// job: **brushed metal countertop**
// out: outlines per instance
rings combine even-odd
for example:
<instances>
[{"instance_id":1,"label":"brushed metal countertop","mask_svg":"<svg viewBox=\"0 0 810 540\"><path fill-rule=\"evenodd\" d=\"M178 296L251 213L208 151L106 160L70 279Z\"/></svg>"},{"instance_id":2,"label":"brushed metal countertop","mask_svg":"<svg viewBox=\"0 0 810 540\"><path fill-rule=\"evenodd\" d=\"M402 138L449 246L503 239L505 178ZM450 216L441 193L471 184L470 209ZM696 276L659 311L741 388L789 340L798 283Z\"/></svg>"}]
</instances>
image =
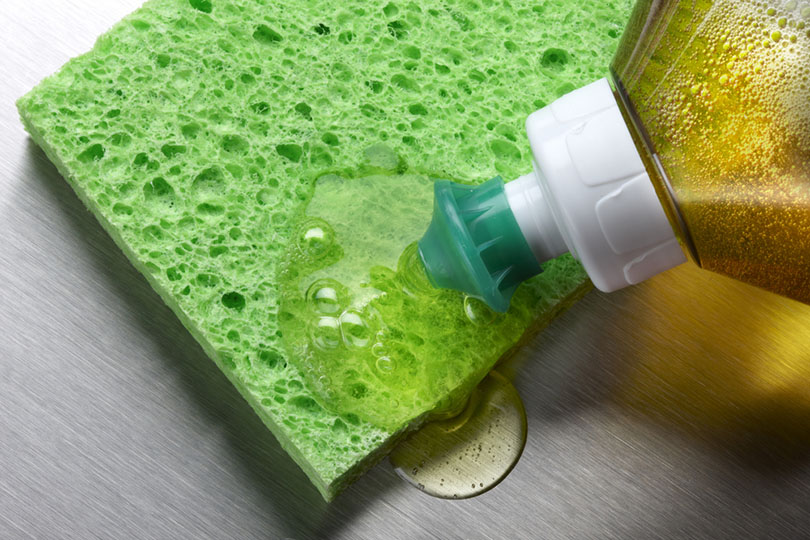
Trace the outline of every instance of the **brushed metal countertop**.
<instances>
[{"instance_id":1,"label":"brushed metal countertop","mask_svg":"<svg viewBox=\"0 0 810 540\"><path fill-rule=\"evenodd\" d=\"M529 419L528 443L522 460L502 485L480 497L460 502L431 499L398 479L386 462L379 465L330 505L323 500L233 388L92 218L20 125L13 101L70 58L89 49L98 35L140 4L141 0L4 0L0 9L0 457L0 538L269 538L273 539L472 538L810 538L810 307L775 297L686 265L630 290L607 295L593 292L556 321L505 367L524 399Z\"/></svg>"}]
</instances>

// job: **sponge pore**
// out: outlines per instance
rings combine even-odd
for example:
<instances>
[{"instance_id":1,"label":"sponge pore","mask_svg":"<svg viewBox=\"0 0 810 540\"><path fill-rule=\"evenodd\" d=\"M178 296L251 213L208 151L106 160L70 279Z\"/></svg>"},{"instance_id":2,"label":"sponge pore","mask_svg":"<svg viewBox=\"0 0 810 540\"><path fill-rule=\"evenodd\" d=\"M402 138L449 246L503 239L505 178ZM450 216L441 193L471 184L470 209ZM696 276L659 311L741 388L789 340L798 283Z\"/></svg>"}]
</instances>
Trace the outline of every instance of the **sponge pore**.
<instances>
[{"instance_id":1,"label":"sponge pore","mask_svg":"<svg viewBox=\"0 0 810 540\"><path fill-rule=\"evenodd\" d=\"M321 0L152 0L100 37L92 51L71 61L17 102L25 126L92 212L243 395L327 499L382 456L399 434L423 420L404 417L391 424L330 407L282 346L278 270L296 231L292 219L311 196L315 179L329 172L365 169L365 175L406 165L438 176L473 182L497 175L514 179L531 165L523 130L525 116L562 94L603 75L630 7L630 0L555 0L373 1L347 5ZM513 320L509 343L535 321L544 321L585 289L585 274L571 258L546 264L545 273L527 285L521 305L527 315ZM492 364L507 346L490 347L484 363ZM454 373L447 371L446 389L455 386ZM379 144L396 151L394 159Z\"/></svg>"}]
</instances>

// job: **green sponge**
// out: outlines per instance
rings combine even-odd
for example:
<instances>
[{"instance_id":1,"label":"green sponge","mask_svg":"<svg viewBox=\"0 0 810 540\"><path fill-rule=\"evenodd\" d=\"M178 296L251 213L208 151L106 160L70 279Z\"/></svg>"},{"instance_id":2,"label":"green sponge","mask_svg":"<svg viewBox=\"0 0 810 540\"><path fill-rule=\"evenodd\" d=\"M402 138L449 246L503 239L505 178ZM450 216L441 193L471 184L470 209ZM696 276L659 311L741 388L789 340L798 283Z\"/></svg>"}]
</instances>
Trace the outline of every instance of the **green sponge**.
<instances>
[{"instance_id":1,"label":"green sponge","mask_svg":"<svg viewBox=\"0 0 810 540\"><path fill-rule=\"evenodd\" d=\"M508 336L500 341L484 328L476 331L487 352L468 369L445 370L434 393L410 401L402 416L379 418L340 387L318 387L308 365L288 354L296 348L295 336L282 332L290 322L280 304L287 302L283 267L317 178L331 172L346 177L399 174L411 169L473 183L499 174L512 179L530 168L530 153L522 130L526 115L564 93L603 75L630 7L630 0L537 1L372 1L345 6L320 0L151 0L100 38L91 52L73 60L19 101L18 106L27 129L121 248L175 312L328 499L382 456L401 432L418 424L443 393L470 384L469 378L494 362L533 320L544 321L584 290L585 274L570 257L553 262L521 292L524 315L507 314ZM388 399L370 374L359 375L373 400ZM418 393L414 380L387 393ZM439 320L452 320L451 306L439 303ZM379 144L396 151L397 164L391 173L388 154ZM418 333L430 349L437 346L428 330ZM417 301L411 316L426 312L428 305ZM478 343L468 337L463 350L474 352Z\"/></svg>"}]
</instances>

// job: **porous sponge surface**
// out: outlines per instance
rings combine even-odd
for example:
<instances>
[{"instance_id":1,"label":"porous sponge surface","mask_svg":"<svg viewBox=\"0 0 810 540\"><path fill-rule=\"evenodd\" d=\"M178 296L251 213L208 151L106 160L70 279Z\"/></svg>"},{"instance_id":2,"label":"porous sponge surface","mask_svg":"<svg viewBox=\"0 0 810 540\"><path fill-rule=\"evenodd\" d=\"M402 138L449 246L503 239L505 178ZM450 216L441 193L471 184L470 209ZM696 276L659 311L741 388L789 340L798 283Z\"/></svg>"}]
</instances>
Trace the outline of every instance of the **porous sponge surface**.
<instances>
[{"instance_id":1,"label":"porous sponge surface","mask_svg":"<svg viewBox=\"0 0 810 540\"><path fill-rule=\"evenodd\" d=\"M314 178L375 161L363 152L381 141L394 149L405 163L436 175L476 182L498 174L512 179L530 168L530 154L522 131L526 115L562 94L603 75L630 8L630 0L536 1L371 1L351 6L322 1L206 0L152 0L100 38L91 52L73 60L18 102L25 125L94 214L252 405L327 498L383 451L394 431L358 417L311 406L311 392L280 342L278 269L294 234L291 220L297 206L310 200ZM578 266L564 258L533 283L532 318L544 318L578 289L585 277Z\"/></svg>"}]
</instances>

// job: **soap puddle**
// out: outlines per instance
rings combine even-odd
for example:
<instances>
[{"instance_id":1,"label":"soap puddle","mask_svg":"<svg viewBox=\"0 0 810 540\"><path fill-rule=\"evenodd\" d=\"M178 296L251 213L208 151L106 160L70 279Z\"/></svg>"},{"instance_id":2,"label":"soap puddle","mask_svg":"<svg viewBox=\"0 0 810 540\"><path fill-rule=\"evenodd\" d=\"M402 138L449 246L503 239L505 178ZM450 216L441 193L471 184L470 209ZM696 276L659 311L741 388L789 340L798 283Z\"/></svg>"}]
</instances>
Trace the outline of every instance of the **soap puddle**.
<instances>
[{"instance_id":1,"label":"soap puddle","mask_svg":"<svg viewBox=\"0 0 810 540\"><path fill-rule=\"evenodd\" d=\"M379 144L366 152L366 169L363 173L325 175L317 181L311 198L292 223L293 238L278 280L281 299L279 316L282 339L291 363L297 366L320 404L342 415L394 431L427 414L457 409L499 358L519 340L532 319L532 295L519 290L507 315L496 314L481 302L454 291L432 289L418 258L416 243L430 223L433 204L433 181L429 176L404 170L396 153Z\"/></svg>"},{"instance_id":2,"label":"soap puddle","mask_svg":"<svg viewBox=\"0 0 810 540\"><path fill-rule=\"evenodd\" d=\"M390 461L398 475L425 493L439 498L460 499L477 496L493 488L511 472L521 455L526 443L527 425L525 409L514 385L494 370L474 389L464 410L456 417L446 420L428 423L397 446L390 455Z\"/></svg>"}]
</instances>

